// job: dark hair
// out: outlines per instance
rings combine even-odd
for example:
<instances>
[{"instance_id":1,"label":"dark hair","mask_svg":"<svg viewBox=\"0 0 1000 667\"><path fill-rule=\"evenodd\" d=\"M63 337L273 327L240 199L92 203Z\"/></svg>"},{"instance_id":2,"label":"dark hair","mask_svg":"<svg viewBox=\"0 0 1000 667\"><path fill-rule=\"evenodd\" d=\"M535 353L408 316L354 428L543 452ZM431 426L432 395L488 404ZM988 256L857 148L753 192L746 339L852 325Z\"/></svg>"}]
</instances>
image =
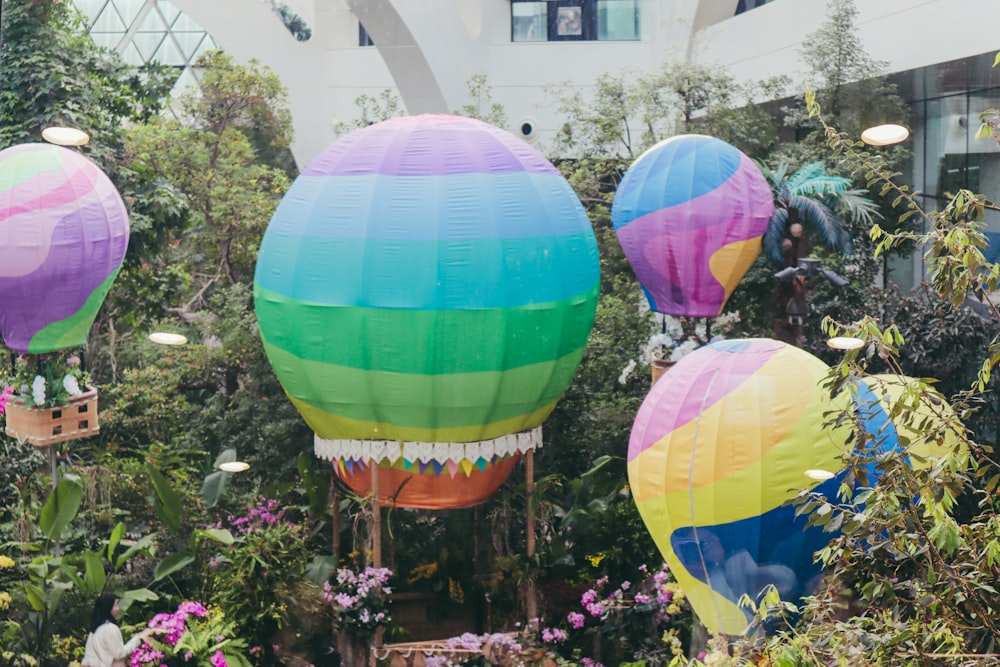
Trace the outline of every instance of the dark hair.
<instances>
[{"instance_id":1,"label":"dark hair","mask_svg":"<svg viewBox=\"0 0 1000 667\"><path fill-rule=\"evenodd\" d=\"M91 617L90 628L90 632L94 632L102 625L107 622L116 623L112 613L117 598L114 594L104 593L95 602Z\"/></svg>"}]
</instances>

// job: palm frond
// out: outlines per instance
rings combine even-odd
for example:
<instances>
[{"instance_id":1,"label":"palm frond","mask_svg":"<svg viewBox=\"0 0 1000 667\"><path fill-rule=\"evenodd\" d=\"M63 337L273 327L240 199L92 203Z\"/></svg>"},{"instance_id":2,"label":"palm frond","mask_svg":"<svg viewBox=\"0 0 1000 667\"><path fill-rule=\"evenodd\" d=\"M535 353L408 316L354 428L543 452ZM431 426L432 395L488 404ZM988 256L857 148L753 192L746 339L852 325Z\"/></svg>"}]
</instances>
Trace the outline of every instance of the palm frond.
<instances>
[{"instance_id":1,"label":"palm frond","mask_svg":"<svg viewBox=\"0 0 1000 667\"><path fill-rule=\"evenodd\" d=\"M835 200L836 204L827 203L836 209L849 216L854 223L863 223L870 226L875 219L883 217L878 213L878 205L864 194L866 190L850 189L839 194Z\"/></svg>"},{"instance_id":2,"label":"palm frond","mask_svg":"<svg viewBox=\"0 0 1000 667\"><path fill-rule=\"evenodd\" d=\"M816 230L823 244L840 253L845 254L849 251L844 248L844 237L851 237L839 217L835 214L833 210L822 201L803 196L795 195L790 199L790 205L798 209L800 221L811 224Z\"/></svg>"},{"instance_id":3,"label":"palm frond","mask_svg":"<svg viewBox=\"0 0 1000 667\"><path fill-rule=\"evenodd\" d=\"M826 174L824 163L820 162L813 162L805 165L787 178L789 189L794 193L800 195L820 195L839 194L850 188L851 180L843 177Z\"/></svg>"},{"instance_id":4,"label":"palm frond","mask_svg":"<svg viewBox=\"0 0 1000 667\"><path fill-rule=\"evenodd\" d=\"M773 170L765 163L759 160L753 160L758 167L771 187L773 191L777 191L778 186L785 181L788 168L788 164L784 162L779 163Z\"/></svg>"},{"instance_id":5,"label":"palm frond","mask_svg":"<svg viewBox=\"0 0 1000 667\"><path fill-rule=\"evenodd\" d=\"M762 238L762 249L766 256L775 264L781 264L784 260L784 252L781 247L788 218L788 210L782 207L776 207L768 223L768 226Z\"/></svg>"}]
</instances>

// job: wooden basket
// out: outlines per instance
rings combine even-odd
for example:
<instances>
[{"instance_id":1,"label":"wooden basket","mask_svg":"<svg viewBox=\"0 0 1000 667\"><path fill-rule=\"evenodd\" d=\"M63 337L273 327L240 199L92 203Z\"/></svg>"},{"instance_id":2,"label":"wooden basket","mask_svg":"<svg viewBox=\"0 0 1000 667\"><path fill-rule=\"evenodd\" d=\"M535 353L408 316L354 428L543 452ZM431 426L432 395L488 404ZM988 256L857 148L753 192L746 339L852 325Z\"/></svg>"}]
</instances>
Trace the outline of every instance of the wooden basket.
<instances>
[{"instance_id":1,"label":"wooden basket","mask_svg":"<svg viewBox=\"0 0 1000 667\"><path fill-rule=\"evenodd\" d=\"M69 405L44 408L29 407L17 399L11 401L5 406L6 422L6 435L42 447L69 440L86 437L99 432L98 415L98 393L96 388L88 388L85 392L71 399Z\"/></svg>"}]
</instances>

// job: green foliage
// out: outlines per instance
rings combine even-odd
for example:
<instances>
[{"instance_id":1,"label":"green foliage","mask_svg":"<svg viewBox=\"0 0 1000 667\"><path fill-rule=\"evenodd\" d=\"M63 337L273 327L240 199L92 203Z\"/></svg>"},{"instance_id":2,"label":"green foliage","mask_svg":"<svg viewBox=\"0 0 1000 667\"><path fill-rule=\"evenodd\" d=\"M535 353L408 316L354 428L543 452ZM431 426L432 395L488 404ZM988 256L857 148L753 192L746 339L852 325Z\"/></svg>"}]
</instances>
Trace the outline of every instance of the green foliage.
<instances>
[{"instance_id":1,"label":"green foliage","mask_svg":"<svg viewBox=\"0 0 1000 667\"><path fill-rule=\"evenodd\" d=\"M452 112L456 115L460 115L484 121L500 128L507 128L509 121L503 105L492 100L492 90L487 81L486 75L478 74L471 77L466 84L468 92L473 101L465 105L458 111Z\"/></svg>"},{"instance_id":2,"label":"green foliage","mask_svg":"<svg viewBox=\"0 0 1000 667\"><path fill-rule=\"evenodd\" d=\"M376 96L362 94L353 101L358 109L358 116L352 123L339 120L334 123L334 134L341 135L392 118L405 115L405 110L400 99L392 89L384 89Z\"/></svg>"},{"instance_id":3,"label":"green foliage","mask_svg":"<svg viewBox=\"0 0 1000 667\"><path fill-rule=\"evenodd\" d=\"M110 155L110 149L118 144L119 133L126 123L143 121L158 113L176 75L166 68L153 65L140 70L126 64L112 51L97 47L88 36L70 3L53 0L37 0L30 2L10 3L3 8L2 23L3 42L0 48L4 75L0 84L0 147L39 140L41 130L50 125L68 125L87 131L93 141L87 152L103 163Z\"/></svg>"},{"instance_id":4,"label":"green foliage","mask_svg":"<svg viewBox=\"0 0 1000 667\"><path fill-rule=\"evenodd\" d=\"M305 525L292 523L275 501L261 498L256 505L250 505L239 515L227 515L219 524L232 532L234 538L231 543L205 542L201 548L203 568L202 599L209 599L219 606L227 619L235 623L239 636L252 638L254 643L263 647L265 659L273 658L273 645L280 642L284 654L309 650L305 645L311 638L309 628L323 622L321 588L306 580L305 573L313 558L308 543L308 531ZM309 627L297 625L304 619L309 619Z\"/></svg>"}]
</instances>

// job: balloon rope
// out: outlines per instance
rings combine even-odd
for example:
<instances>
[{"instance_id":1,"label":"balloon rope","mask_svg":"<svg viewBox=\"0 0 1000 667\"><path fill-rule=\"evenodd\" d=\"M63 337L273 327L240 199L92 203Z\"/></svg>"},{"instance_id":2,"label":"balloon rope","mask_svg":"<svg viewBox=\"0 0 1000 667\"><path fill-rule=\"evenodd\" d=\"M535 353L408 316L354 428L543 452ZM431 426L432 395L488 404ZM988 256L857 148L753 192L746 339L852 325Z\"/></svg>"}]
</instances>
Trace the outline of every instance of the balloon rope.
<instances>
[{"instance_id":1,"label":"balloon rope","mask_svg":"<svg viewBox=\"0 0 1000 667\"><path fill-rule=\"evenodd\" d=\"M706 403L711 395L712 389L719 374L718 368L713 372L709 383L704 392L694 429L688 480L689 502L692 529L699 558L705 577L705 582L708 586L713 597L715 593L712 587L711 579L704 556L695 518L694 503L693 477L700 424ZM713 607L716 613L719 628L723 628L723 623L719 609L713 598Z\"/></svg>"}]
</instances>

